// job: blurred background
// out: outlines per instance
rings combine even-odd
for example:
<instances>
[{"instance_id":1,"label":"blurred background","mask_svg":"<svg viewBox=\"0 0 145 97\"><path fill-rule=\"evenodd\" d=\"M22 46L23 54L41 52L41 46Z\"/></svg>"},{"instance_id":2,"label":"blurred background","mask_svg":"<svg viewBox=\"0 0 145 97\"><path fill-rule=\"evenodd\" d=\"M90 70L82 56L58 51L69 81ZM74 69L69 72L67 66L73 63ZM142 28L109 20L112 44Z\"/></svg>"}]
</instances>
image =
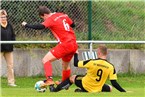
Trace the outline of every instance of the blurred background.
<instances>
[{"instance_id":1,"label":"blurred background","mask_svg":"<svg viewBox=\"0 0 145 97\"><path fill-rule=\"evenodd\" d=\"M40 31L36 30L24 29L21 25L22 22L25 21L29 23L34 24L40 22L40 24L43 20L39 18L39 16L37 10L40 5L46 6L50 8L52 12L62 12L68 14L76 24L75 33L76 31L77 40L145 40L145 4L144 0L136 0L123 1L117 0L113 1L105 0L80 1L76 1L72 0L66 1L61 0L57 1L52 1L40 0L42 1L34 0L20 0L22 1L14 0L2 0L1 3L1 7L2 9L6 9L8 13L9 20L13 25L15 32L17 36L17 40L46 40L44 41L54 40L53 36L49 32L49 30L42 30Z\"/></svg>"}]
</instances>

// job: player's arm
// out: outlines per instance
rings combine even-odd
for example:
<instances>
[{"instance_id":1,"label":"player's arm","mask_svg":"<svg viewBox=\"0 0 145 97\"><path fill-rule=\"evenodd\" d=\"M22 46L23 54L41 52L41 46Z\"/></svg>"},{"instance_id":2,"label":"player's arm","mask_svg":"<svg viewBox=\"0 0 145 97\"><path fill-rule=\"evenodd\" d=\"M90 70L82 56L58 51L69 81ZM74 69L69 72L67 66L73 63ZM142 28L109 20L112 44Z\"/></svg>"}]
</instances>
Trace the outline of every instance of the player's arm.
<instances>
[{"instance_id":1,"label":"player's arm","mask_svg":"<svg viewBox=\"0 0 145 97\"><path fill-rule=\"evenodd\" d=\"M74 22L69 26L73 28L75 27L75 23Z\"/></svg>"},{"instance_id":2,"label":"player's arm","mask_svg":"<svg viewBox=\"0 0 145 97\"><path fill-rule=\"evenodd\" d=\"M72 19L68 17L69 18L66 18L68 23L70 26L70 27L74 28L75 26L74 20L73 22Z\"/></svg>"},{"instance_id":3,"label":"player's arm","mask_svg":"<svg viewBox=\"0 0 145 97\"><path fill-rule=\"evenodd\" d=\"M121 92L126 92L118 83L116 80L110 80L112 85L118 90Z\"/></svg>"},{"instance_id":4,"label":"player's arm","mask_svg":"<svg viewBox=\"0 0 145 97\"><path fill-rule=\"evenodd\" d=\"M86 63L90 62L90 60L83 61L79 61L78 58L78 54L76 52L74 55L74 66L76 67L89 68L90 66L90 65Z\"/></svg>"},{"instance_id":5,"label":"player's arm","mask_svg":"<svg viewBox=\"0 0 145 97\"><path fill-rule=\"evenodd\" d=\"M76 52L74 55L74 66L77 67L78 67L78 62L79 62L78 58L78 54Z\"/></svg>"},{"instance_id":6,"label":"player's arm","mask_svg":"<svg viewBox=\"0 0 145 97\"><path fill-rule=\"evenodd\" d=\"M45 29L45 26L42 24L41 23L35 24L31 25L33 24L28 24L25 22L23 22L22 25L23 26L27 28L35 29L36 30L40 30Z\"/></svg>"},{"instance_id":7,"label":"player's arm","mask_svg":"<svg viewBox=\"0 0 145 97\"><path fill-rule=\"evenodd\" d=\"M121 92L127 92L117 83L116 79L117 81L117 76L116 71L114 65L112 69L111 70L111 71L109 75L109 78L111 82L111 83L115 88Z\"/></svg>"}]
</instances>

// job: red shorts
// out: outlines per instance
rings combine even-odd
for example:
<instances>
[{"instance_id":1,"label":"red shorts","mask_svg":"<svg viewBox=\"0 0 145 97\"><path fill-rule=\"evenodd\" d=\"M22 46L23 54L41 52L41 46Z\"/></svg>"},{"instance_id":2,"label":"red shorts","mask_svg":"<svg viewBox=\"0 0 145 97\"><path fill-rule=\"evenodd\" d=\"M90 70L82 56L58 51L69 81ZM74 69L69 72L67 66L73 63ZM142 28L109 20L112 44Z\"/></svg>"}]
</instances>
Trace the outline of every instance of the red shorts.
<instances>
[{"instance_id":1,"label":"red shorts","mask_svg":"<svg viewBox=\"0 0 145 97\"><path fill-rule=\"evenodd\" d=\"M76 51L78 47L77 43L73 41L68 41L70 42L64 42L59 44L55 47L50 50L51 53L58 59L62 58L63 61L68 62L71 60Z\"/></svg>"}]
</instances>

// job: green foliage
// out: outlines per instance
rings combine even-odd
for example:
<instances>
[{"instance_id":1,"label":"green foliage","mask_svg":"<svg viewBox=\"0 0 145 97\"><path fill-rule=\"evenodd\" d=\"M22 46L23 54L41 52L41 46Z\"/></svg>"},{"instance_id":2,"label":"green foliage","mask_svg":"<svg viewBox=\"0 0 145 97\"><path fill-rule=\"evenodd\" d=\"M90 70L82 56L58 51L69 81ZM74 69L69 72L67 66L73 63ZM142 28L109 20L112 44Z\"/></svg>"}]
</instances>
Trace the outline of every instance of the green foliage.
<instances>
[{"instance_id":1,"label":"green foliage","mask_svg":"<svg viewBox=\"0 0 145 97\"><path fill-rule=\"evenodd\" d=\"M96 4L93 4L93 15L94 13L93 18L92 32L93 40L144 40L145 35L144 34L144 29L145 21L144 23L145 17L144 9L145 7L145 2L141 1L142 2L137 1L127 2L113 2L107 1L105 2L96 2Z\"/></svg>"}]
</instances>

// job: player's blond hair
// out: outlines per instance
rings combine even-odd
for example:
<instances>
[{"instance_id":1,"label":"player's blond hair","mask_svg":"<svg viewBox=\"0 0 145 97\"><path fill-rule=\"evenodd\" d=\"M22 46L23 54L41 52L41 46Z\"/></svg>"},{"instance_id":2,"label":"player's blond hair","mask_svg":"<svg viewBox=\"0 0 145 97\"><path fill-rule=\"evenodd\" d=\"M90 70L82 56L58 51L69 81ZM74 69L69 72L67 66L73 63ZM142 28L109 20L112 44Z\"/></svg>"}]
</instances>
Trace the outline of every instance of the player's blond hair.
<instances>
[{"instance_id":1,"label":"player's blond hair","mask_svg":"<svg viewBox=\"0 0 145 97\"><path fill-rule=\"evenodd\" d=\"M104 44L100 44L98 48L103 55L107 55L108 51L106 46Z\"/></svg>"},{"instance_id":2,"label":"player's blond hair","mask_svg":"<svg viewBox=\"0 0 145 97\"><path fill-rule=\"evenodd\" d=\"M6 10L2 9L0 11L0 16L4 15L7 16L7 14Z\"/></svg>"}]
</instances>

